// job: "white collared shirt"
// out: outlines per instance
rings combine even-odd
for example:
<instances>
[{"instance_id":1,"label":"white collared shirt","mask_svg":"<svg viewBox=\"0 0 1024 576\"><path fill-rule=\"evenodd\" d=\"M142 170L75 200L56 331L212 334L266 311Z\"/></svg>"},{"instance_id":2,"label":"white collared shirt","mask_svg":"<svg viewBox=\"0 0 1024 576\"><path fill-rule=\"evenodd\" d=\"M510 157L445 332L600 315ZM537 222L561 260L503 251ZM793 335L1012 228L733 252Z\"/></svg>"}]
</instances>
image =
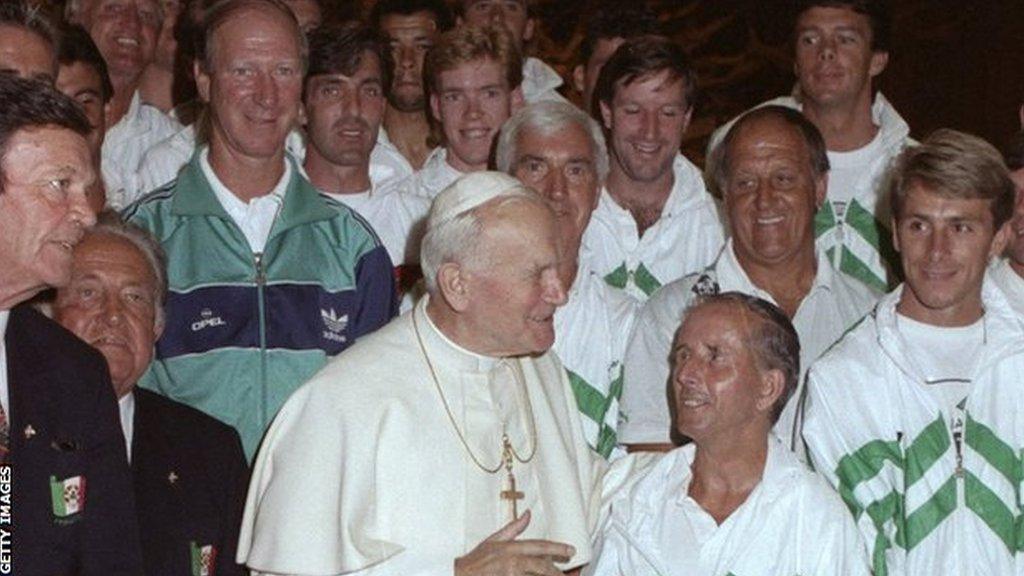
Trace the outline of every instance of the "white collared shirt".
<instances>
[{"instance_id":1,"label":"white collared shirt","mask_svg":"<svg viewBox=\"0 0 1024 576\"><path fill-rule=\"evenodd\" d=\"M10 419L9 386L8 381L7 359L5 341L5 334L10 314L10 310L0 310L0 402L9 423Z\"/></svg>"},{"instance_id":2,"label":"white collared shirt","mask_svg":"<svg viewBox=\"0 0 1024 576\"><path fill-rule=\"evenodd\" d=\"M128 462L131 463L131 449L133 440L134 428L135 398L133 390L118 400L119 415L121 427L124 435Z\"/></svg>"},{"instance_id":3,"label":"white collared shirt","mask_svg":"<svg viewBox=\"0 0 1024 576\"><path fill-rule=\"evenodd\" d=\"M1020 315L1024 316L1024 280L1011 266L1008 258L1000 258L991 265L988 271L990 277L998 288L1003 291L1014 311Z\"/></svg>"},{"instance_id":4,"label":"white collared shirt","mask_svg":"<svg viewBox=\"0 0 1024 576\"><path fill-rule=\"evenodd\" d=\"M181 124L157 108L141 102L140 92L136 91L124 116L113 126L106 131L101 151L101 170L107 193L107 206L119 210L127 206L141 194L139 176L139 170L145 152L153 145L172 136L183 128Z\"/></svg>"},{"instance_id":5,"label":"white collared shirt","mask_svg":"<svg viewBox=\"0 0 1024 576\"><path fill-rule=\"evenodd\" d=\"M442 191L464 174L452 166L448 161L448 152L446 148L438 147L430 154L424 163L423 167L412 175L391 185L401 188L405 193L423 197L431 201Z\"/></svg>"},{"instance_id":6,"label":"white collared shirt","mask_svg":"<svg viewBox=\"0 0 1024 576\"><path fill-rule=\"evenodd\" d=\"M756 296L773 303L772 296L754 284L738 262L730 238L715 264L703 273L694 274L661 288L640 310L626 353L622 403L624 421L619 430L619 441L627 444L668 442L671 420L666 399L666 384L669 374L668 358L673 336L681 321L684 310L695 300L698 292L720 292L735 291ZM870 310L880 295L864 284L848 276L836 273L825 255L819 252L817 256L817 272L810 290L801 302L792 322L800 340L800 376L797 389L775 427L777 435L788 443L792 440L798 398L803 386L803 376L811 363L826 350L852 325Z\"/></svg>"},{"instance_id":7,"label":"white collared shirt","mask_svg":"<svg viewBox=\"0 0 1024 576\"><path fill-rule=\"evenodd\" d=\"M618 205L606 188L602 188L599 201L583 238L580 258L587 261L590 268L612 286L622 289L639 301L645 301L658 288L691 273L700 271L713 262L723 245L724 233L713 200L706 190L700 170L681 155L676 156L673 166L674 182L659 219L640 236L634 217L629 211Z\"/></svg>"},{"instance_id":8,"label":"white collared shirt","mask_svg":"<svg viewBox=\"0 0 1024 576\"><path fill-rule=\"evenodd\" d=\"M254 253L262 253L277 214L283 205L284 197L292 172L291 162L284 160L285 169L279 181L269 193L252 199L248 202L243 202L220 181L209 162L209 148L204 148L200 154L200 166L218 200L228 214L242 231Z\"/></svg>"}]
</instances>

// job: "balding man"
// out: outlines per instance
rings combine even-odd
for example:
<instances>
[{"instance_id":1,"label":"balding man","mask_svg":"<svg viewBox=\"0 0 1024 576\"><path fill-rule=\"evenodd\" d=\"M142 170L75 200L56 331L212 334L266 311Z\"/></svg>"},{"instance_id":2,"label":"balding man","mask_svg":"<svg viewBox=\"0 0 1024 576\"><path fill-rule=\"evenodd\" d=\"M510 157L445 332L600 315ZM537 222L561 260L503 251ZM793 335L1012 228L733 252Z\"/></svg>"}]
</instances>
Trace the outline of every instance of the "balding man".
<instances>
[{"instance_id":1,"label":"balding man","mask_svg":"<svg viewBox=\"0 0 1024 576\"><path fill-rule=\"evenodd\" d=\"M25 303L45 289L70 282L72 250L96 219L86 198L95 176L86 139L90 126L75 102L43 83L0 75L0 271L0 417L0 480L15 488L7 494L14 516L3 525L8 555L0 560L0 567L13 574L64 574L137 576L142 570L129 471L113 393L103 357Z\"/></svg>"},{"instance_id":2,"label":"balding man","mask_svg":"<svg viewBox=\"0 0 1024 576\"><path fill-rule=\"evenodd\" d=\"M868 559L854 523L839 498L821 477L806 468L770 430L797 387L800 358L798 335L784 312L765 300L735 291L698 298L688 309L671 347L671 385L676 428L693 442L655 459L630 488L612 497L610 516L599 537L599 556L584 572L589 576L719 576L725 574L776 576L786 574L868 576Z\"/></svg>"},{"instance_id":3,"label":"balding man","mask_svg":"<svg viewBox=\"0 0 1024 576\"><path fill-rule=\"evenodd\" d=\"M590 534L595 524L599 459L588 449L564 368L549 350L555 339L555 311L566 299L558 269L556 219L544 200L510 176L492 171L464 176L434 199L421 255L428 295L413 309L341 355L292 396L269 431L256 464L239 547L239 558L257 573L403 575L557 575L590 561Z\"/></svg>"},{"instance_id":4,"label":"balding man","mask_svg":"<svg viewBox=\"0 0 1024 576\"><path fill-rule=\"evenodd\" d=\"M135 386L152 361L154 344L165 326L163 305L166 298L166 259L161 248L148 233L107 213L74 250L70 283L58 289L52 312L59 323L104 354L117 399L133 481L145 571L148 576L168 576L193 573L240 575L245 571L233 561L249 469L236 431L204 413Z\"/></svg>"},{"instance_id":5,"label":"balding man","mask_svg":"<svg viewBox=\"0 0 1024 576\"><path fill-rule=\"evenodd\" d=\"M567 303L555 313L556 338L554 349L565 366L580 410L588 443L605 458L610 457L617 444L616 437L622 381L622 359L637 307L635 300L610 286L589 268L586 258L580 256L582 238L598 200L600 187L608 171L608 161L604 137L598 124L581 110L567 103L549 101L530 105L516 113L503 127L498 140L496 155L497 165L540 193L554 209L558 224L561 258L558 271L563 285L569 288Z\"/></svg>"},{"instance_id":6,"label":"balding man","mask_svg":"<svg viewBox=\"0 0 1024 576\"><path fill-rule=\"evenodd\" d=\"M292 11L279 0L227 0L206 12L205 50L195 67L200 96L208 103L211 128L209 144L200 147L176 180L128 209L129 219L154 233L168 254L170 291L166 329L157 344L157 357L144 385L232 424L241 436L247 455L252 457L267 426L289 395L332 357L359 338L385 324L397 310L391 264L384 246L363 219L346 206L324 197L301 175L294 159L285 153L286 140L299 115L307 46Z\"/></svg>"},{"instance_id":7,"label":"balding man","mask_svg":"<svg viewBox=\"0 0 1024 576\"><path fill-rule=\"evenodd\" d=\"M711 183L718 188L724 201L731 238L716 262L703 271L664 287L646 304L640 314L626 355L623 408L626 419L620 431L620 441L638 448L668 447L671 420L666 395L669 350L678 317L698 295L724 291L737 291L757 296L778 305L792 320L801 339L801 366L808 366L871 308L878 295L864 284L836 271L823 253L815 247L812 218L825 197L829 165L821 135L798 111L772 105L748 113L735 124L709 163ZM776 433L792 449L800 448L796 401L787 404L776 424Z\"/></svg>"}]
</instances>

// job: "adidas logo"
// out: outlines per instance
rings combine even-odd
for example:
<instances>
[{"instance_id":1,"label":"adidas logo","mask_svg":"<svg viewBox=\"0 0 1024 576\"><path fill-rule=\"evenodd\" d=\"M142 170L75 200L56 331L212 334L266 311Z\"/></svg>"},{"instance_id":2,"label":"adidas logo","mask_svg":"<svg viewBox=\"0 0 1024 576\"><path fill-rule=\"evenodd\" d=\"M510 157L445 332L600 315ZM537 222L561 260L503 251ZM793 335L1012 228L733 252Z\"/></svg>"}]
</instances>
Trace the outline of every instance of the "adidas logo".
<instances>
[{"instance_id":1,"label":"adidas logo","mask_svg":"<svg viewBox=\"0 0 1024 576\"><path fill-rule=\"evenodd\" d=\"M348 314L344 314L339 317L333 308L326 310L321 309L321 317L324 323L326 330L322 333L322 337L328 340L343 343L348 339L341 333L346 329L349 318Z\"/></svg>"}]
</instances>

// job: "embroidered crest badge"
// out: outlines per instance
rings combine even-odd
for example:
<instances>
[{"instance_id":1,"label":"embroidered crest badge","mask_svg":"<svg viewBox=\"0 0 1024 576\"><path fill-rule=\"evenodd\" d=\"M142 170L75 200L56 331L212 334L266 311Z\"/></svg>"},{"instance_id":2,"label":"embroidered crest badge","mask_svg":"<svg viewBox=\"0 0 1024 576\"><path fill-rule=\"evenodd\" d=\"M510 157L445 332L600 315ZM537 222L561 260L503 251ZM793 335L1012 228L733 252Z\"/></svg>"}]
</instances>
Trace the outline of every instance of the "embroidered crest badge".
<instances>
[{"instance_id":1,"label":"embroidered crest badge","mask_svg":"<svg viewBox=\"0 0 1024 576\"><path fill-rule=\"evenodd\" d=\"M86 499L86 480L84 476L75 476L62 480L57 480L55 476L50 476L50 483L53 514L58 518L66 518L84 511Z\"/></svg>"},{"instance_id":2,"label":"embroidered crest badge","mask_svg":"<svg viewBox=\"0 0 1024 576\"><path fill-rule=\"evenodd\" d=\"M194 541L190 542L191 576L214 576L215 568L215 562L217 554L216 548L212 545L199 546Z\"/></svg>"}]
</instances>

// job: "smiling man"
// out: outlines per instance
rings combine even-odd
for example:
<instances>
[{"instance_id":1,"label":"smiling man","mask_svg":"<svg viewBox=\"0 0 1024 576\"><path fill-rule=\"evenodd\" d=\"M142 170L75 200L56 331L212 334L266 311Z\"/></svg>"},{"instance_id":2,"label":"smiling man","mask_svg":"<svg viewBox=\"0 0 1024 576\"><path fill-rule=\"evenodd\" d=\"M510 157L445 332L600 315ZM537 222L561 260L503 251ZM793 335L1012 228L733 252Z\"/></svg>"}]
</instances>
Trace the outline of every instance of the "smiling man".
<instances>
[{"instance_id":1,"label":"smiling man","mask_svg":"<svg viewBox=\"0 0 1024 576\"><path fill-rule=\"evenodd\" d=\"M117 400L132 476L146 575L200 574L241 575L245 570L233 561L248 475L248 469L237 433L231 427L203 413L135 386L152 361L154 343L163 329L166 292L166 259L161 248L148 233L107 213L74 250L70 283L58 289L52 313L60 324L104 354Z\"/></svg>"},{"instance_id":2,"label":"smiling man","mask_svg":"<svg viewBox=\"0 0 1024 576\"><path fill-rule=\"evenodd\" d=\"M0 271L0 415L0 463L6 464L14 490L16 521L9 542L13 554L12 574L139 575L142 571L129 471L126 464L125 445L117 425L117 409L103 357L25 303L46 288L66 285L72 276L72 251L95 220L86 196L95 176L86 139L90 126L75 102L43 83L0 75Z\"/></svg>"},{"instance_id":3,"label":"smiling man","mask_svg":"<svg viewBox=\"0 0 1024 576\"><path fill-rule=\"evenodd\" d=\"M1001 290L986 278L986 266L1007 244L1015 190L998 151L977 137L942 129L896 158L888 184L892 212L893 241L900 254L906 281L882 299L871 314L810 368L804 436L815 466L845 498L868 545L876 574L1010 574L1020 561L1015 541L1019 529L1005 520L1022 515L1013 469L1024 446L1020 425L1024 401L1019 381L1024 365L1024 325Z\"/></svg>"},{"instance_id":4,"label":"smiling man","mask_svg":"<svg viewBox=\"0 0 1024 576\"><path fill-rule=\"evenodd\" d=\"M676 412L674 426L694 442L658 458L630 489L613 496L610 517L599 538L600 555L584 573L588 576L681 576L735 574L751 576L777 576L785 574L868 576L867 556L855 526L838 497L819 476L806 468L770 431L796 387L799 370L800 345L794 328L781 309L755 296L728 292L702 297L688 308L671 347L671 383Z\"/></svg>"},{"instance_id":5,"label":"smiling man","mask_svg":"<svg viewBox=\"0 0 1024 576\"><path fill-rule=\"evenodd\" d=\"M702 269L712 261L721 248L724 236L712 199L707 192L699 169L678 153L691 117L696 93L695 74L682 47L664 37L646 36L633 39L620 46L602 69L595 92L604 125L609 135L610 171L584 242L592 269L613 286L643 302L660 286Z\"/></svg>"},{"instance_id":6,"label":"smiling man","mask_svg":"<svg viewBox=\"0 0 1024 576\"><path fill-rule=\"evenodd\" d=\"M882 0L801 0L797 5L793 31L794 65L798 85L794 94L765 102L799 109L820 131L825 141L831 166L827 197L815 218L815 233L819 246L826 252L836 268L880 290L886 290L897 277L892 275L898 263L890 242L888 206L880 201L884 174L891 161L910 141L908 125L883 95L876 90L875 80L885 69L889 61L891 21ZM728 124L712 135L709 151L713 149L728 130Z\"/></svg>"},{"instance_id":7,"label":"smiling man","mask_svg":"<svg viewBox=\"0 0 1024 576\"><path fill-rule=\"evenodd\" d=\"M427 55L424 67L424 77L428 87L431 113L440 126L445 143L431 154L420 171L396 185L408 193L432 199L442 190L464 174L486 170L491 157L493 143L502 125L523 103L520 86L522 79L520 54L513 44L509 34L500 29L463 26L445 33Z\"/></svg>"},{"instance_id":8,"label":"smiling man","mask_svg":"<svg viewBox=\"0 0 1024 576\"><path fill-rule=\"evenodd\" d=\"M555 312L567 297L558 273L559 257L555 215L543 199L510 176L492 171L464 176L438 196L431 207L421 256L428 293L413 309L343 353L290 398L268 433L256 464L239 545L239 557L256 573L308 575L337 574L379 575L556 576L591 560L590 535L596 524L601 460L588 449L564 367L549 350L555 340Z\"/></svg>"},{"instance_id":9,"label":"smiling man","mask_svg":"<svg viewBox=\"0 0 1024 576\"><path fill-rule=\"evenodd\" d=\"M199 94L208 105L211 130L209 144L201 147L174 181L128 209L128 218L154 233L170 257L167 326L157 345L157 357L144 385L232 424L239 431L248 456L252 457L263 432L287 397L332 356L387 322L397 311L390 260L384 247L364 220L347 207L320 195L285 152L285 142L299 115L307 49L293 12L278 0L227 0L206 13L205 50L195 67Z\"/></svg>"},{"instance_id":10,"label":"smiling man","mask_svg":"<svg viewBox=\"0 0 1024 576\"><path fill-rule=\"evenodd\" d=\"M580 257L582 238L597 204L599 190L609 168L606 146L600 126L584 112L568 103L549 101L529 105L512 116L503 127L497 144L496 161L498 166L541 194L553 209L557 218L561 253L558 270L563 286L568 287L567 303L555 313L556 338L554 349L565 366L581 413L586 439L593 449L608 459L617 445L616 436L622 380L622 359L637 307L635 300L610 286L588 268L586 259Z\"/></svg>"},{"instance_id":11,"label":"smiling man","mask_svg":"<svg viewBox=\"0 0 1024 576\"><path fill-rule=\"evenodd\" d=\"M106 117L106 134L102 150L102 170L109 206L121 209L138 196L137 174L143 154L148 147L172 135L181 128L179 124L154 106L142 101L139 86L144 72L154 59L157 40L163 17L161 5L155 0L69 0L64 10L67 20L86 29L103 55L114 91L108 105Z\"/></svg>"},{"instance_id":12,"label":"smiling man","mask_svg":"<svg viewBox=\"0 0 1024 576\"><path fill-rule=\"evenodd\" d=\"M671 415L666 397L669 352L678 317L699 295L734 290L756 296L777 305L792 321L801 341L800 360L804 370L873 306L878 295L863 283L836 272L824 254L814 246L813 216L825 196L829 165L821 136L810 122L793 109L769 105L750 112L739 119L709 161L709 179L720 191L730 227L730 239L716 262L703 271L673 282L657 292L641 310L626 356L622 408L626 418L620 430L620 441L635 448L670 448ZM776 435L803 457L797 418L797 400L786 403L775 425ZM799 399L804 375L801 371L795 398Z\"/></svg>"}]
</instances>

